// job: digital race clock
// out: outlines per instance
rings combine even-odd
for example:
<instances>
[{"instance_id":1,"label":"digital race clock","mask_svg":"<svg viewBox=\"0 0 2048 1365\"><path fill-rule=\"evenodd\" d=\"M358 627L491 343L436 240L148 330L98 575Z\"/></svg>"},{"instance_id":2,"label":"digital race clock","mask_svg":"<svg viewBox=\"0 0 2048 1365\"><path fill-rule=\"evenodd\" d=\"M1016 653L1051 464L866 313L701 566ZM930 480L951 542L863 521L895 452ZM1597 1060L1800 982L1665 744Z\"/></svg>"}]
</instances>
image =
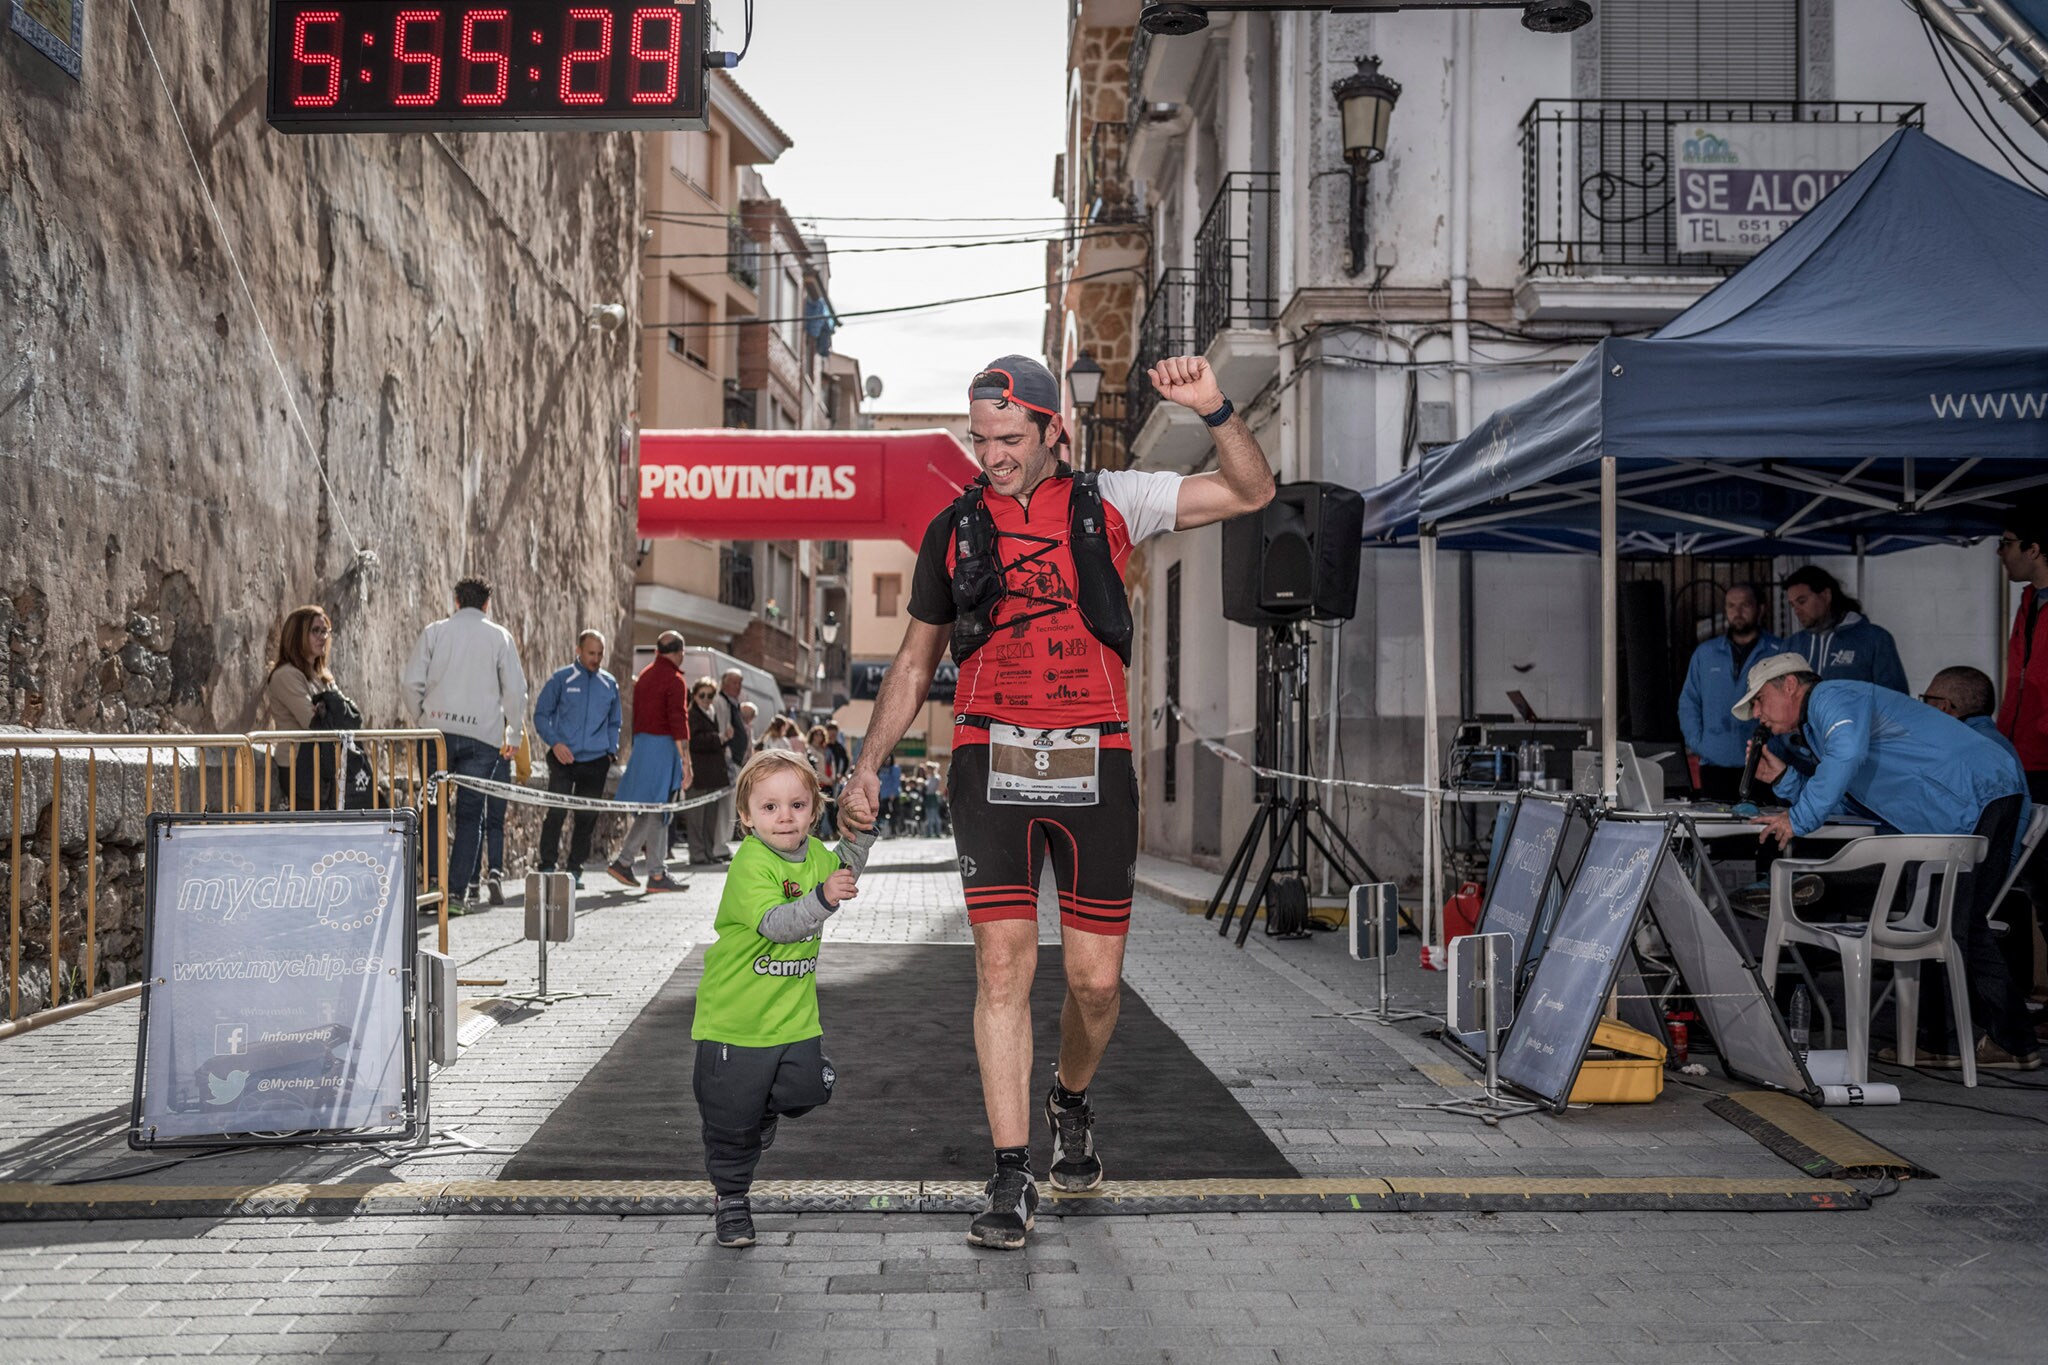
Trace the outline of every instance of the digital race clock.
<instances>
[{"instance_id":1,"label":"digital race clock","mask_svg":"<svg viewBox=\"0 0 2048 1365\"><path fill-rule=\"evenodd\" d=\"M705 127L707 14L700 0L585 0L500 0L494 3L405 3L395 0L271 0L268 122L285 132L384 132L462 130L586 130Z\"/></svg>"}]
</instances>

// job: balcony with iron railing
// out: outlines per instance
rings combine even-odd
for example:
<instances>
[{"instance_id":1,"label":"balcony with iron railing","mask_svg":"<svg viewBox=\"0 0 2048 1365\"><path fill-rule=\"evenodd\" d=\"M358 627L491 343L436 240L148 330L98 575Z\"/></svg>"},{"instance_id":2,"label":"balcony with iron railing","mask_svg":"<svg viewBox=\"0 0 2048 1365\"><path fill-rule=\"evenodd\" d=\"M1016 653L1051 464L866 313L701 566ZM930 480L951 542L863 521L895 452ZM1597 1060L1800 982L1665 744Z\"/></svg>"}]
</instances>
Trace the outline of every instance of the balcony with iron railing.
<instances>
[{"instance_id":1,"label":"balcony with iron railing","mask_svg":"<svg viewBox=\"0 0 2048 1365\"><path fill-rule=\"evenodd\" d=\"M1139 207L1135 202L1126 164L1128 129L1124 123L1098 121L1091 129L1082 170L1081 187L1084 200L1082 216L1084 224L1092 227L1133 224L1139 221Z\"/></svg>"},{"instance_id":2,"label":"balcony with iron railing","mask_svg":"<svg viewBox=\"0 0 2048 1365\"><path fill-rule=\"evenodd\" d=\"M755 604L755 567L751 547L727 545L720 548L719 600L721 604L750 612Z\"/></svg>"},{"instance_id":3,"label":"balcony with iron railing","mask_svg":"<svg viewBox=\"0 0 2048 1365\"><path fill-rule=\"evenodd\" d=\"M1188 466L1206 445L1206 429L1198 416L1175 404L1163 404L1146 373L1163 358L1194 352L1194 311L1198 277L1191 267L1170 267L1162 271L1150 293L1138 329L1135 357L1125 382L1126 417L1124 442L1130 466L1180 468Z\"/></svg>"},{"instance_id":4,"label":"balcony with iron railing","mask_svg":"<svg viewBox=\"0 0 2048 1365\"><path fill-rule=\"evenodd\" d=\"M1269 329L1280 307L1273 265L1274 222L1279 180L1274 172L1235 172L1225 176L1201 223L1195 239L1196 279L1192 321L1192 349L1205 353L1223 332L1233 329Z\"/></svg>"},{"instance_id":5,"label":"balcony with iron railing","mask_svg":"<svg viewBox=\"0 0 2048 1365\"><path fill-rule=\"evenodd\" d=\"M734 214L728 224L727 242L728 270L732 279L751 290L758 290L760 276L761 244L746 232L742 219Z\"/></svg>"},{"instance_id":6,"label":"balcony with iron railing","mask_svg":"<svg viewBox=\"0 0 2048 1365\"><path fill-rule=\"evenodd\" d=\"M1746 257L1680 249L1673 133L1706 123L1856 123L1891 128L1924 124L1924 105L1909 102L1730 99L1547 99L1534 102L1521 121L1524 286L1517 300L1527 316L1570 316L1567 310L1542 305L1593 279L1657 277L1662 286L1642 291L1642 319L1671 315L1744 263ZM1624 316L1608 307L1606 316Z\"/></svg>"}]
</instances>

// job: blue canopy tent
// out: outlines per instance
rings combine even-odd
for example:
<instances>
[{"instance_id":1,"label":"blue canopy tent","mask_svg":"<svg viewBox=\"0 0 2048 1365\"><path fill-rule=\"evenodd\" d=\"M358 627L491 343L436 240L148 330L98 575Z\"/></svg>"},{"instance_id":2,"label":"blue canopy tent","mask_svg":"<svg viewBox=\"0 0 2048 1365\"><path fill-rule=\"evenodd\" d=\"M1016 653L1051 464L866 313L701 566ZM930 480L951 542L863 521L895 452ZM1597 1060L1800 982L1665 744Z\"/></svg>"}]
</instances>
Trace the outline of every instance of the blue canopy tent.
<instances>
[{"instance_id":1,"label":"blue canopy tent","mask_svg":"<svg viewBox=\"0 0 2048 1365\"><path fill-rule=\"evenodd\" d=\"M1993 531L2016 493L2048 483L2048 202L1913 129L1904 129L1744 268L1648 339L1606 338L1550 386L1491 415L1468 436L1368 494L1368 540L1422 542L1426 661L1434 671L1433 550L1439 544L1602 553L1602 675L1604 768L1611 798L1615 769L1615 557L1623 548L1646 553L1867 553L1973 539ZM1434 785L1433 711L1425 780Z\"/></svg>"}]
</instances>

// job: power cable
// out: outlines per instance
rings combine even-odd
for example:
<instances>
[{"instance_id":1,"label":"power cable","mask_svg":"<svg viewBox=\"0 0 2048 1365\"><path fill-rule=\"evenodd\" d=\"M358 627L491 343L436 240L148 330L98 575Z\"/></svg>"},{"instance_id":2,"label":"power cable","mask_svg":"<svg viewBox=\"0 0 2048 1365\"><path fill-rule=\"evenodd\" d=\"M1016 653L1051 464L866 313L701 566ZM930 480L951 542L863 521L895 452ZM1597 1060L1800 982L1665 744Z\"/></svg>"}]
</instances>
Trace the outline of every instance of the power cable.
<instances>
[{"instance_id":1,"label":"power cable","mask_svg":"<svg viewBox=\"0 0 2048 1365\"><path fill-rule=\"evenodd\" d=\"M1020 288L883 308L847 311L834 309L834 315L839 319L900 314L928 310L965 303L989 300L1041 292L1051 286L1049 281ZM800 325L810 320L802 317L760 319L741 319L719 322L672 322L643 324L642 330L652 331L688 328L699 330L754 326ZM1137 267L1119 267L1068 278L1061 283L1069 285L1107 277L1135 273Z\"/></svg>"},{"instance_id":2,"label":"power cable","mask_svg":"<svg viewBox=\"0 0 2048 1365\"><path fill-rule=\"evenodd\" d=\"M824 254L831 258L859 254L975 249L980 247L1077 242L1110 235L1122 235L1118 232L1091 232L1059 236L1017 236L978 241L934 241L905 245L839 248L828 246ZM730 250L698 252L658 252L642 253L645 260L732 259L734 254ZM777 251L756 253L750 258L764 261L811 260L814 253Z\"/></svg>"},{"instance_id":3,"label":"power cable","mask_svg":"<svg viewBox=\"0 0 2048 1365\"><path fill-rule=\"evenodd\" d=\"M2047 175L2048 167L2036 161L2014 143L1992 113L1982 94L1965 73L1965 83L1992 125L1988 130L1965 101L1951 74L1952 66L1960 61L1934 34L1932 24L1920 14L1923 35L1935 55L1937 66L1958 105L1979 133L2011 170L2020 183L2037 193L2042 193L2041 188L2033 183L2006 152L2008 144L2025 162Z\"/></svg>"},{"instance_id":4,"label":"power cable","mask_svg":"<svg viewBox=\"0 0 2048 1365\"><path fill-rule=\"evenodd\" d=\"M899 215L838 215L811 213L791 216L797 224L827 222L929 223L1066 223L1072 215L1064 213L1022 216L986 215L960 216ZM710 224L730 222L733 216L730 212L675 210L649 210L648 215L676 221L695 220ZM1142 228L1144 224L1132 224L1131 228Z\"/></svg>"},{"instance_id":5,"label":"power cable","mask_svg":"<svg viewBox=\"0 0 2048 1365\"><path fill-rule=\"evenodd\" d=\"M826 236L844 240L909 241L986 239L1015 235L1026 229L1015 227L998 227L979 231L943 232L847 232L819 230L811 235ZM652 221L671 223L680 226L705 227L730 226L733 220L729 214L710 223L693 218L679 218L664 210L646 210L643 215ZM1144 230L1140 225L1098 226L1105 232L1131 232ZM1070 226L1063 222L1041 224L1039 231L1049 231L1053 226L1066 227ZM1076 225L1072 230L1077 232L1081 229Z\"/></svg>"}]
</instances>

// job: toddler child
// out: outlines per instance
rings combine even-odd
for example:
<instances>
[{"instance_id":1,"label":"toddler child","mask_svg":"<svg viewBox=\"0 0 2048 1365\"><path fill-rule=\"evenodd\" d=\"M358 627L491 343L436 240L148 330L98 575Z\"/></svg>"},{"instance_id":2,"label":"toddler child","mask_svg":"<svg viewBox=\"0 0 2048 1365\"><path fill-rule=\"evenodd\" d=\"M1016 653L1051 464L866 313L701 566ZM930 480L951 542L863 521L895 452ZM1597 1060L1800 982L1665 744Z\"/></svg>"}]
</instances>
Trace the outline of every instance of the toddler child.
<instances>
[{"instance_id":1,"label":"toddler child","mask_svg":"<svg viewBox=\"0 0 2048 1365\"><path fill-rule=\"evenodd\" d=\"M764 749L748 760L736 778L734 801L745 836L731 860L715 924L717 939L706 953L691 1035L697 1044L693 1088L701 1117L708 1172L717 1194L716 1239L722 1247L745 1247L756 1241L748 1194L761 1153L771 1146L780 1117L796 1117L829 1100L836 1074L823 1052L815 979L820 929L841 904L856 895L856 878L875 836L871 831L842 842L836 852L809 834L819 807L819 779L803 755Z\"/></svg>"}]
</instances>

